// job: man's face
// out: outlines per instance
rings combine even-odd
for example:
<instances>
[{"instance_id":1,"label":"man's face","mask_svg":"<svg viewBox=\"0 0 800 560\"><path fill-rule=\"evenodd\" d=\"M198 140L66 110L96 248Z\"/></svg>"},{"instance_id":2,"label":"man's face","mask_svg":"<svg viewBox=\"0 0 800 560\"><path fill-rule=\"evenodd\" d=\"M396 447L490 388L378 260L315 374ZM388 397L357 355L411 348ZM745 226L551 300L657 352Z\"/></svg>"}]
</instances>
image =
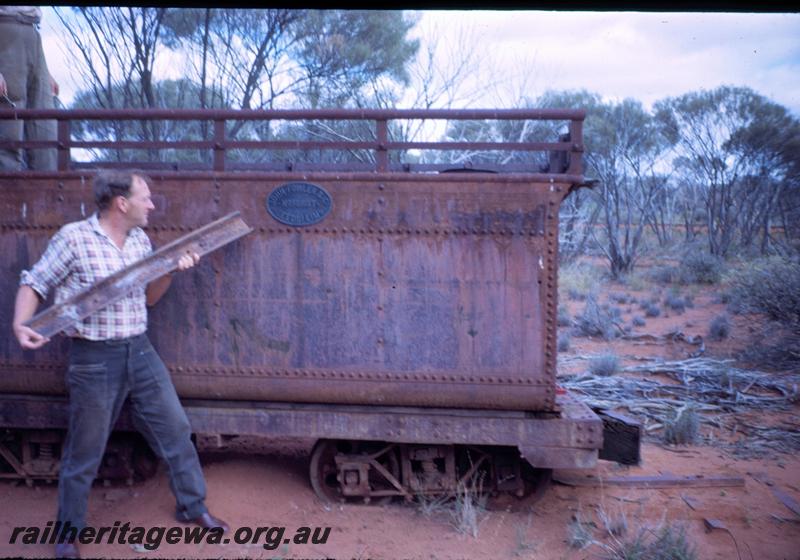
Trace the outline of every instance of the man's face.
<instances>
[{"instance_id":1,"label":"man's face","mask_svg":"<svg viewBox=\"0 0 800 560\"><path fill-rule=\"evenodd\" d=\"M127 211L126 214L130 223L134 227L143 227L147 225L149 212L155 208L151 198L151 194L146 182L140 176L134 176L130 191L130 195L126 200Z\"/></svg>"}]
</instances>

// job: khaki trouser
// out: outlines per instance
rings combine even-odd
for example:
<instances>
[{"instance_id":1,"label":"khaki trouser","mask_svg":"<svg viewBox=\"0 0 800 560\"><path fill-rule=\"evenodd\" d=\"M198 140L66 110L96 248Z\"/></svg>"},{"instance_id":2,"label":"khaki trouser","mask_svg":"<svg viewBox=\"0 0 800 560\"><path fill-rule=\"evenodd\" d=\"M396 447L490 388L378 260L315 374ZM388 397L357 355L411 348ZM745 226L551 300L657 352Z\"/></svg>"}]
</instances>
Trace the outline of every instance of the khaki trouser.
<instances>
[{"instance_id":1,"label":"khaki trouser","mask_svg":"<svg viewBox=\"0 0 800 560\"><path fill-rule=\"evenodd\" d=\"M18 109L27 108L48 109L53 108L53 94L40 36L36 28L30 24L17 23L10 21L0 21L0 70L7 84L8 96ZM0 170L23 170L27 161L27 167L35 170L48 171L56 169L56 148L44 149L28 149L24 150L0 148ZM56 140L56 122L51 120L14 120L0 119L0 140ZM0 108L10 108L9 102L0 96Z\"/></svg>"}]
</instances>

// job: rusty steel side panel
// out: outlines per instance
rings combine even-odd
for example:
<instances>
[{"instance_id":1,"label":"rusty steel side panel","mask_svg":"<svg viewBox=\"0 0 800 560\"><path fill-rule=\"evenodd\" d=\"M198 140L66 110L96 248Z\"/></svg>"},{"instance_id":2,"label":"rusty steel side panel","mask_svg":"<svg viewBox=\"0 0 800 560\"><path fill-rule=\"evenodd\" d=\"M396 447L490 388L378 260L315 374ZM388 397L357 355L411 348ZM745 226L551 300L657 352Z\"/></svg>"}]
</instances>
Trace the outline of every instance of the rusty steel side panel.
<instances>
[{"instance_id":1,"label":"rusty steel side panel","mask_svg":"<svg viewBox=\"0 0 800 560\"><path fill-rule=\"evenodd\" d=\"M455 174L426 181L424 176L350 177L341 179L329 173L294 178L318 185L332 195L332 210L324 220L311 226L295 227L280 224L266 211L266 196L288 180L256 178L156 178L149 232L157 247L236 209L255 231L235 244L206 257L196 269L177 276L169 293L151 312L149 333L171 371L180 396L194 398L535 410L555 410L555 333L558 206L569 185L536 183L506 176ZM84 181L66 175L62 180L0 178L0 250L6 255L0 273L0 314L10 318L20 271L33 264L59 226L92 213L90 175ZM22 352L11 336L0 337L0 392L62 393L66 343L57 339L37 352Z\"/></svg>"}]
</instances>

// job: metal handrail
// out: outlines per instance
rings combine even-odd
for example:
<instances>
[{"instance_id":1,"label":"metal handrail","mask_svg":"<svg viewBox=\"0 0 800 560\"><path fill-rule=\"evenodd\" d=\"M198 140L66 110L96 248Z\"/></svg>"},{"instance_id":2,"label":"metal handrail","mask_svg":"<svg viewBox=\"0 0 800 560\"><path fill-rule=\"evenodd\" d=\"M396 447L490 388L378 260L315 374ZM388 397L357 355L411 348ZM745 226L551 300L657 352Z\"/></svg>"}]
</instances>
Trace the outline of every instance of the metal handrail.
<instances>
[{"instance_id":1,"label":"metal handrail","mask_svg":"<svg viewBox=\"0 0 800 560\"><path fill-rule=\"evenodd\" d=\"M582 174L582 126L586 111L577 109L319 109L297 110L161 109L0 109L0 120L15 119L57 120L58 126L57 139L49 141L10 141L0 139L0 148L12 149L31 148L56 148L58 152L58 171L66 171L76 167L70 156L70 149L187 149L208 150L213 153L212 171L221 172L226 170L226 151L234 149L296 150L311 149L348 150L357 149L372 150L375 154L374 172L390 172L389 152L414 149L441 150L502 150L528 152L533 151L562 152L567 163L566 168L556 172L574 175ZM406 142L390 141L388 137L388 122L399 119L434 120L554 120L569 121L569 135L556 142ZM254 120L268 121L283 120L301 121L322 120L339 120L344 121L367 120L375 122L375 140L290 141L284 140L238 140L225 138L225 126L228 121L249 121ZM212 138L207 140L147 141L72 140L72 122L85 120L208 121L212 123ZM405 164L400 170L411 171L413 166ZM102 166L103 162L92 162L95 167Z\"/></svg>"}]
</instances>

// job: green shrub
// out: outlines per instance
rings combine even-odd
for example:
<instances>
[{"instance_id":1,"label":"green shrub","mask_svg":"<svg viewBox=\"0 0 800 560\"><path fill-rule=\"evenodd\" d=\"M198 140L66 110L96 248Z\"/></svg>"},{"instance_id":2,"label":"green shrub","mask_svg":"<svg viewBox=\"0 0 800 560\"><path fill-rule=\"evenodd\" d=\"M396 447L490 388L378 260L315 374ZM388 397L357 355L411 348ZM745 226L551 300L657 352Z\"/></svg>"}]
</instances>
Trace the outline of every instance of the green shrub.
<instances>
[{"instance_id":1,"label":"green shrub","mask_svg":"<svg viewBox=\"0 0 800 560\"><path fill-rule=\"evenodd\" d=\"M698 556L694 546L687 539L685 528L681 526L674 528L668 525L663 525L660 529L652 530L641 527L632 537L624 540L614 539L611 545L603 545L607 553L605 560L696 560Z\"/></svg>"},{"instance_id":2,"label":"green shrub","mask_svg":"<svg viewBox=\"0 0 800 560\"><path fill-rule=\"evenodd\" d=\"M632 325L636 327L642 327L646 325L646 320L642 317L638 315L633 317L632 321Z\"/></svg>"},{"instance_id":3,"label":"green shrub","mask_svg":"<svg viewBox=\"0 0 800 560\"><path fill-rule=\"evenodd\" d=\"M585 293L581 292L574 288L569 288L567 291L568 298L572 301L584 301L587 297Z\"/></svg>"},{"instance_id":4,"label":"green shrub","mask_svg":"<svg viewBox=\"0 0 800 560\"><path fill-rule=\"evenodd\" d=\"M713 340L722 340L728 337L730 333L730 326L727 315L719 315L713 319L709 326L708 336Z\"/></svg>"},{"instance_id":5,"label":"green shrub","mask_svg":"<svg viewBox=\"0 0 800 560\"><path fill-rule=\"evenodd\" d=\"M568 332L559 332L557 339L557 352L565 352L569 351L571 342L571 338Z\"/></svg>"},{"instance_id":6,"label":"green shrub","mask_svg":"<svg viewBox=\"0 0 800 560\"><path fill-rule=\"evenodd\" d=\"M681 283L688 284L715 284L720 281L724 268L723 260L718 257L709 253L703 249L698 247L692 247L685 252L682 257L679 266L679 275Z\"/></svg>"},{"instance_id":7,"label":"green shrub","mask_svg":"<svg viewBox=\"0 0 800 560\"><path fill-rule=\"evenodd\" d=\"M680 272L678 268L673 266L665 265L651 268L648 274L649 279L655 282L663 284L671 284L679 281L680 277Z\"/></svg>"},{"instance_id":8,"label":"green shrub","mask_svg":"<svg viewBox=\"0 0 800 560\"><path fill-rule=\"evenodd\" d=\"M691 444L696 442L699 432L699 416L694 406L690 405L685 405L676 411L673 417L666 422L664 432L664 440L666 443L679 444Z\"/></svg>"},{"instance_id":9,"label":"green shrub","mask_svg":"<svg viewBox=\"0 0 800 560\"><path fill-rule=\"evenodd\" d=\"M646 305L645 312L646 317L658 317L661 312L657 304L650 303Z\"/></svg>"},{"instance_id":10,"label":"green shrub","mask_svg":"<svg viewBox=\"0 0 800 560\"><path fill-rule=\"evenodd\" d=\"M664 305L668 308L674 311L679 314L681 314L685 311L686 305L684 299L678 295L671 292L665 297L664 301Z\"/></svg>"},{"instance_id":11,"label":"green shrub","mask_svg":"<svg viewBox=\"0 0 800 560\"><path fill-rule=\"evenodd\" d=\"M596 293L601 280L602 274L598 268L592 265L585 263L572 263L559 268L558 287L560 293L566 293L569 299L578 301L582 301Z\"/></svg>"},{"instance_id":12,"label":"green shrub","mask_svg":"<svg viewBox=\"0 0 800 560\"><path fill-rule=\"evenodd\" d=\"M594 542L591 530L588 528L592 526L591 522L584 521L580 511L578 511L571 521L568 527L567 543L571 548L580 549L585 548Z\"/></svg>"},{"instance_id":13,"label":"green shrub","mask_svg":"<svg viewBox=\"0 0 800 560\"><path fill-rule=\"evenodd\" d=\"M589 370L593 375L606 377L614 375L619 370L619 359L615 354L609 353L596 356L591 359L589 365Z\"/></svg>"},{"instance_id":14,"label":"green shrub","mask_svg":"<svg viewBox=\"0 0 800 560\"><path fill-rule=\"evenodd\" d=\"M731 295L729 290L725 290L716 294L712 297L712 302L718 304L729 304L731 301Z\"/></svg>"},{"instance_id":15,"label":"green shrub","mask_svg":"<svg viewBox=\"0 0 800 560\"><path fill-rule=\"evenodd\" d=\"M783 258L768 258L752 262L747 268L730 274L730 292L731 304L737 304L743 312L759 312L796 332L800 332L800 262Z\"/></svg>"},{"instance_id":16,"label":"green shrub","mask_svg":"<svg viewBox=\"0 0 800 560\"><path fill-rule=\"evenodd\" d=\"M558 306L557 315L557 322L558 326L571 326L572 322L567 306L562 304Z\"/></svg>"},{"instance_id":17,"label":"green shrub","mask_svg":"<svg viewBox=\"0 0 800 560\"><path fill-rule=\"evenodd\" d=\"M619 280L623 285L627 286L630 290L639 291L646 289L648 282L648 278L645 273L637 271L620 277ZM631 297L631 301L635 301L635 298Z\"/></svg>"},{"instance_id":18,"label":"green shrub","mask_svg":"<svg viewBox=\"0 0 800 560\"><path fill-rule=\"evenodd\" d=\"M762 313L772 321L765 326L764 334L749 348L745 350L744 355L747 359L764 363L779 369L794 368L800 365L800 297L800 261L778 257L772 257L751 262L747 268L729 274L730 294L729 313L756 312Z\"/></svg>"},{"instance_id":19,"label":"green shrub","mask_svg":"<svg viewBox=\"0 0 800 560\"><path fill-rule=\"evenodd\" d=\"M586 301L586 304L582 312L575 318L574 327L576 333L583 336L600 336L606 340L610 340L616 337L618 333L618 329L614 323L614 319L610 313L601 308L594 297L590 296Z\"/></svg>"},{"instance_id":20,"label":"green shrub","mask_svg":"<svg viewBox=\"0 0 800 560\"><path fill-rule=\"evenodd\" d=\"M615 303L620 304L625 304L630 302L632 298L628 294L619 292L613 292L608 295L609 300Z\"/></svg>"}]
</instances>

